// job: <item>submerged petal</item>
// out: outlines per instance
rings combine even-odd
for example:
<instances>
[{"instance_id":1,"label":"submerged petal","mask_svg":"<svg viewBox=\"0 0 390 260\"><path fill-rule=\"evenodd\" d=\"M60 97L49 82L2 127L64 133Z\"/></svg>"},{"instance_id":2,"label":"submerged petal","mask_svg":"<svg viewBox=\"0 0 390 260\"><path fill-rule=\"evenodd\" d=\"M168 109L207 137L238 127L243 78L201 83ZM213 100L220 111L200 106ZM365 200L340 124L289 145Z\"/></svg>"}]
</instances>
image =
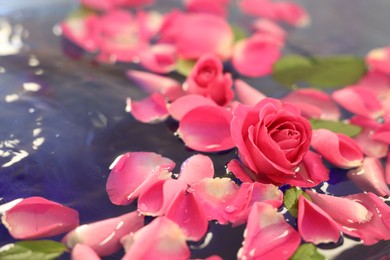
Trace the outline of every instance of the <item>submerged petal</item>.
<instances>
[{"instance_id":1,"label":"submerged petal","mask_svg":"<svg viewBox=\"0 0 390 260\"><path fill-rule=\"evenodd\" d=\"M142 100L138 101L133 101L128 97L127 102L126 111L131 113L135 119L141 122L146 123L157 123L165 120L169 115L163 95L157 93L153 93L152 95Z\"/></svg>"}]
</instances>

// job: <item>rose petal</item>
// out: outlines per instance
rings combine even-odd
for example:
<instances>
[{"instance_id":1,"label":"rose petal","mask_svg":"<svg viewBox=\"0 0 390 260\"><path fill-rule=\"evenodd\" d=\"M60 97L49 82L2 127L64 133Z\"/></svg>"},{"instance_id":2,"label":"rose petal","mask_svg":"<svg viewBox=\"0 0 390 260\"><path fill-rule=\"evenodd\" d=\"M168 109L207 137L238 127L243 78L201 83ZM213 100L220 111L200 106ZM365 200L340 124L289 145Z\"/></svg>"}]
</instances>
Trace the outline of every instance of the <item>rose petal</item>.
<instances>
[{"instance_id":1,"label":"rose petal","mask_svg":"<svg viewBox=\"0 0 390 260\"><path fill-rule=\"evenodd\" d=\"M207 0L186 0L185 2L184 0L185 9L190 12L200 12L213 14L225 17L227 12L227 6L229 2L229 0L215 0L211 1Z\"/></svg>"},{"instance_id":2,"label":"rose petal","mask_svg":"<svg viewBox=\"0 0 390 260\"><path fill-rule=\"evenodd\" d=\"M212 160L208 157L200 154L196 154L187 159L182 165L178 179L183 182L190 186L191 185L197 183L206 178L212 178L214 175L214 168Z\"/></svg>"},{"instance_id":3,"label":"rose petal","mask_svg":"<svg viewBox=\"0 0 390 260\"><path fill-rule=\"evenodd\" d=\"M255 179L256 181L256 176L254 172L240 163L238 160L234 159L233 158L227 165L227 171L233 173L235 177L239 179L242 182L253 182Z\"/></svg>"},{"instance_id":4,"label":"rose petal","mask_svg":"<svg viewBox=\"0 0 390 260\"><path fill-rule=\"evenodd\" d=\"M284 44L287 34L285 30L276 23L271 20L264 18L259 18L261 19L257 19L254 23L253 26L256 32L259 33L271 36L278 40L282 46Z\"/></svg>"},{"instance_id":5,"label":"rose petal","mask_svg":"<svg viewBox=\"0 0 390 260\"><path fill-rule=\"evenodd\" d=\"M19 203L24 199L22 198L18 198L20 199L16 199L1 205L0 206L0 215L2 215L7 211L11 209L13 207Z\"/></svg>"},{"instance_id":6,"label":"rose petal","mask_svg":"<svg viewBox=\"0 0 390 260\"><path fill-rule=\"evenodd\" d=\"M374 158L367 157L363 160L363 164L358 168L351 170L347 174L349 179L353 181L362 191L369 192L373 192L379 196L383 196L390 195L390 190L387 185L385 179L385 175L384 170L381 163L378 159Z\"/></svg>"},{"instance_id":7,"label":"rose petal","mask_svg":"<svg viewBox=\"0 0 390 260\"><path fill-rule=\"evenodd\" d=\"M345 135L332 132L326 129L319 129L313 131L313 135L311 143L312 147L319 153L327 160L336 166L342 168L351 168L361 166L363 158L363 154L359 147L354 140L349 137Z\"/></svg>"},{"instance_id":8,"label":"rose petal","mask_svg":"<svg viewBox=\"0 0 390 260\"><path fill-rule=\"evenodd\" d=\"M373 136L372 134L372 139L386 144L390 144L390 121L386 119L385 123L375 130Z\"/></svg>"},{"instance_id":9,"label":"rose petal","mask_svg":"<svg viewBox=\"0 0 390 260\"><path fill-rule=\"evenodd\" d=\"M90 8L100 10L106 10L113 9L119 7L136 7L153 3L155 1L151 0L122 0L118 1L106 0L81 0L82 5L83 5Z\"/></svg>"},{"instance_id":10,"label":"rose petal","mask_svg":"<svg viewBox=\"0 0 390 260\"><path fill-rule=\"evenodd\" d=\"M133 212L117 217L79 226L64 237L63 242L68 248L74 248L80 244L88 246L90 248L100 256L106 256L117 252L121 247L120 239L124 236L132 232L135 232L144 226L144 217L137 212Z\"/></svg>"},{"instance_id":11,"label":"rose petal","mask_svg":"<svg viewBox=\"0 0 390 260\"><path fill-rule=\"evenodd\" d=\"M267 75L271 73L273 64L278 60L281 55L280 48L280 44L263 36L259 34L255 34L255 35L247 39L242 40L236 43L233 52L232 63L235 69L241 74L245 76L253 77L257 77Z\"/></svg>"},{"instance_id":12,"label":"rose petal","mask_svg":"<svg viewBox=\"0 0 390 260\"><path fill-rule=\"evenodd\" d=\"M93 260L100 260L101 258L97 255L95 251L88 246L81 244L76 244L72 251L71 256L71 260L82 260L86 259Z\"/></svg>"},{"instance_id":13,"label":"rose petal","mask_svg":"<svg viewBox=\"0 0 390 260\"><path fill-rule=\"evenodd\" d=\"M149 152L134 152L130 153L127 153L117 158L111 167L112 169L107 181L106 188L107 192L112 203L119 205L129 205L134 199L138 197L141 191L160 179L168 179L171 177L169 172L174 168L175 164L174 162L157 154Z\"/></svg>"},{"instance_id":14,"label":"rose petal","mask_svg":"<svg viewBox=\"0 0 390 260\"><path fill-rule=\"evenodd\" d=\"M169 115L166 105L164 97L159 93L155 93L150 96L142 100L138 101L132 101L131 98L127 98L126 111L131 113L135 119L141 122L146 123L158 123L166 120Z\"/></svg>"},{"instance_id":15,"label":"rose petal","mask_svg":"<svg viewBox=\"0 0 390 260\"><path fill-rule=\"evenodd\" d=\"M62 205L58 203L39 197L29 197L31 198L26 198L5 212L2 218L2 222L14 239L35 239L54 236L71 230L79 225L79 215L77 211L68 207Z\"/></svg>"},{"instance_id":16,"label":"rose petal","mask_svg":"<svg viewBox=\"0 0 390 260\"><path fill-rule=\"evenodd\" d=\"M180 122L177 132L187 146L195 150L203 152L213 152L227 150L233 148L234 144L231 138L230 131L231 112L222 107L212 106L201 106L203 107L198 107L186 113Z\"/></svg>"},{"instance_id":17,"label":"rose petal","mask_svg":"<svg viewBox=\"0 0 390 260\"><path fill-rule=\"evenodd\" d=\"M385 47L383 48L373 49L367 54L366 59L367 64L371 67L371 69L390 75L390 47Z\"/></svg>"},{"instance_id":18,"label":"rose petal","mask_svg":"<svg viewBox=\"0 0 390 260\"><path fill-rule=\"evenodd\" d=\"M177 224L165 217L158 217L149 224L136 232L130 234L122 239L122 242L125 246L126 253L122 260L164 259L185 260L190 258L190 251L186 243L186 236L181 228Z\"/></svg>"},{"instance_id":19,"label":"rose petal","mask_svg":"<svg viewBox=\"0 0 390 260\"><path fill-rule=\"evenodd\" d=\"M172 71L176 69L176 49L173 45L167 44L155 44L150 48L140 53L140 63L143 67L152 72L159 73L167 73Z\"/></svg>"},{"instance_id":20,"label":"rose petal","mask_svg":"<svg viewBox=\"0 0 390 260\"><path fill-rule=\"evenodd\" d=\"M254 105L256 104L263 99L267 97L262 93L245 82L242 80L238 79L234 81L235 89L238 100L243 104L248 105Z\"/></svg>"},{"instance_id":21,"label":"rose petal","mask_svg":"<svg viewBox=\"0 0 390 260\"><path fill-rule=\"evenodd\" d=\"M340 112L338 107L333 101L328 94L319 90L315 89L299 89L291 92L281 100L291 103L300 109L303 116L310 118L319 118L327 120L338 120L340 117Z\"/></svg>"},{"instance_id":22,"label":"rose petal","mask_svg":"<svg viewBox=\"0 0 390 260\"><path fill-rule=\"evenodd\" d=\"M262 203L256 203L250 212L246 229L246 235L243 242L243 246L238 253L238 259L289 259L298 247L301 241L299 233L283 219L283 215L277 212L277 210L270 205Z\"/></svg>"},{"instance_id":23,"label":"rose petal","mask_svg":"<svg viewBox=\"0 0 390 260\"><path fill-rule=\"evenodd\" d=\"M168 110L171 116L175 119L179 121L181 120L184 115L193 109L197 107L204 106L217 106L211 99L198 95L193 95L189 94L179 98L172 103L168 106Z\"/></svg>"},{"instance_id":24,"label":"rose petal","mask_svg":"<svg viewBox=\"0 0 390 260\"><path fill-rule=\"evenodd\" d=\"M390 184L390 153L388 153L386 161L385 170L385 179L387 184Z\"/></svg>"},{"instance_id":25,"label":"rose petal","mask_svg":"<svg viewBox=\"0 0 390 260\"><path fill-rule=\"evenodd\" d=\"M302 195L299 197L298 214L298 229L302 237L306 242L310 242L316 244L333 242L337 242L340 236L339 228L336 222L324 211L316 205L308 200Z\"/></svg>"}]
</instances>

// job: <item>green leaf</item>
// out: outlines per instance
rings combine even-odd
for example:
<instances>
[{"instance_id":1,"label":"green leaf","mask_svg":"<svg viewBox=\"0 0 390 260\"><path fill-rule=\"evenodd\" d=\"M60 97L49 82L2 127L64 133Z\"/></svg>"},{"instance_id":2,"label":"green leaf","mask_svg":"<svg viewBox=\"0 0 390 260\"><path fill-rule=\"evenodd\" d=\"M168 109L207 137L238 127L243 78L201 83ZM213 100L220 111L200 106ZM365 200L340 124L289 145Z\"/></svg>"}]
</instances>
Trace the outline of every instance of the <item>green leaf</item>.
<instances>
[{"instance_id":1,"label":"green leaf","mask_svg":"<svg viewBox=\"0 0 390 260\"><path fill-rule=\"evenodd\" d=\"M294 217L297 217L298 213L298 200L300 195L302 195L309 200L311 200L309 196L299 188L297 187L291 187L285 191L284 198L284 205L288 210L290 214Z\"/></svg>"},{"instance_id":2,"label":"green leaf","mask_svg":"<svg viewBox=\"0 0 390 260\"><path fill-rule=\"evenodd\" d=\"M177 72L184 76L188 76L190 73L196 62L195 60L182 59L178 59L176 64L177 66L176 71L177 69Z\"/></svg>"},{"instance_id":3,"label":"green leaf","mask_svg":"<svg viewBox=\"0 0 390 260\"><path fill-rule=\"evenodd\" d=\"M34 241L23 241L17 242L11 245L8 249L4 249L6 250L0 252L0 259L3 260L49 260L54 259L58 257L66 251L66 247L61 243L49 240L36 240Z\"/></svg>"},{"instance_id":4,"label":"green leaf","mask_svg":"<svg viewBox=\"0 0 390 260\"><path fill-rule=\"evenodd\" d=\"M247 32L243 30L243 29L236 25L231 25L231 28L233 32L233 36L234 42L237 42L244 39L248 37L248 36Z\"/></svg>"},{"instance_id":5,"label":"green leaf","mask_svg":"<svg viewBox=\"0 0 390 260\"><path fill-rule=\"evenodd\" d=\"M310 123L311 123L313 129L327 129L333 132L337 133L341 133L346 135L350 137L353 137L359 134L362 130L363 129L359 126L347 123L336 121L325 120L317 119L310 119Z\"/></svg>"},{"instance_id":6,"label":"green leaf","mask_svg":"<svg viewBox=\"0 0 390 260\"><path fill-rule=\"evenodd\" d=\"M297 55L290 55L282 58L273 65L273 78L282 85L289 87L304 82L316 88L335 88L353 84L359 80L366 72L367 68L364 59L354 56L313 57L305 57Z\"/></svg>"},{"instance_id":7,"label":"green leaf","mask_svg":"<svg viewBox=\"0 0 390 260\"><path fill-rule=\"evenodd\" d=\"M315 245L314 245L310 243L306 243L304 244L303 244L296 250L294 254L291 258L290 260L324 260L325 258L324 256L319 253Z\"/></svg>"}]
</instances>

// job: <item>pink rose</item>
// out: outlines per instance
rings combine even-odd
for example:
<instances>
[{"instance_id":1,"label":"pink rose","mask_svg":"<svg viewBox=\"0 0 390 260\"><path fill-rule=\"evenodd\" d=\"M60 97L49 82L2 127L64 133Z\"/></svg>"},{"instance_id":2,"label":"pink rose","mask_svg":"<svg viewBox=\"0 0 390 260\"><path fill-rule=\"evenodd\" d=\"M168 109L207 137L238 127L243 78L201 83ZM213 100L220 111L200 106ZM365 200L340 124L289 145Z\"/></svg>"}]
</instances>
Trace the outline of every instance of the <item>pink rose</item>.
<instances>
[{"instance_id":1,"label":"pink rose","mask_svg":"<svg viewBox=\"0 0 390 260\"><path fill-rule=\"evenodd\" d=\"M232 88L232 79L230 73L223 73L223 66L220 60L216 56L212 55L204 55L199 59L195 65L186 81L186 86L188 94L195 94L204 96L211 99L219 105L222 106L226 105L233 99L234 95Z\"/></svg>"},{"instance_id":2,"label":"pink rose","mask_svg":"<svg viewBox=\"0 0 390 260\"><path fill-rule=\"evenodd\" d=\"M284 103L279 100L269 98L265 98L254 106L238 105L233 112L233 118L231 122L231 132L232 138L238 149L239 156L243 164L253 172L255 180L262 181L267 180L280 184L288 184L304 186L313 186L328 178L326 169L317 155L311 152L308 152L311 140L312 134L311 126L308 120L301 116L299 109L288 103Z\"/></svg>"}]
</instances>

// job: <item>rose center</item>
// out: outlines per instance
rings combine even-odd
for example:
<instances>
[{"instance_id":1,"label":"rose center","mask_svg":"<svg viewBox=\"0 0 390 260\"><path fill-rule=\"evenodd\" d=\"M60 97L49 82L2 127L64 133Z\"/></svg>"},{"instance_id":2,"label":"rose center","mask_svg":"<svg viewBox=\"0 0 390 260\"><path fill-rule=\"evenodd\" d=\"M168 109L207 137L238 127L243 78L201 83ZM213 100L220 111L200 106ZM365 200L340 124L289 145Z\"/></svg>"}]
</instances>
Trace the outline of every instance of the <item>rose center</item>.
<instances>
[{"instance_id":1,"label":"rose center","mask_svg":"<svg viewBox=\"0 0 390 260\"><path fill-rule=\"evenodd\" d=\"M202 87L207 87L207 84L214 78L215 74L215 70L213 67L209 66L206 66L200 69L199 73L197 78L196 76L196 80L199 86Z\"/></svg>"},{"instance_id":2,"label":"rose center","mask_svg":"<svg viewBox=\"0 0 390 260\"><path fill-rule=\"evenodd\" d=\"M271 137L281 148L282 149L289 149L297 147L298 144L299 146L300 138L300 134L297 130L291 129L281 129L272 133Z\"/></svg>"}]
</instances>

